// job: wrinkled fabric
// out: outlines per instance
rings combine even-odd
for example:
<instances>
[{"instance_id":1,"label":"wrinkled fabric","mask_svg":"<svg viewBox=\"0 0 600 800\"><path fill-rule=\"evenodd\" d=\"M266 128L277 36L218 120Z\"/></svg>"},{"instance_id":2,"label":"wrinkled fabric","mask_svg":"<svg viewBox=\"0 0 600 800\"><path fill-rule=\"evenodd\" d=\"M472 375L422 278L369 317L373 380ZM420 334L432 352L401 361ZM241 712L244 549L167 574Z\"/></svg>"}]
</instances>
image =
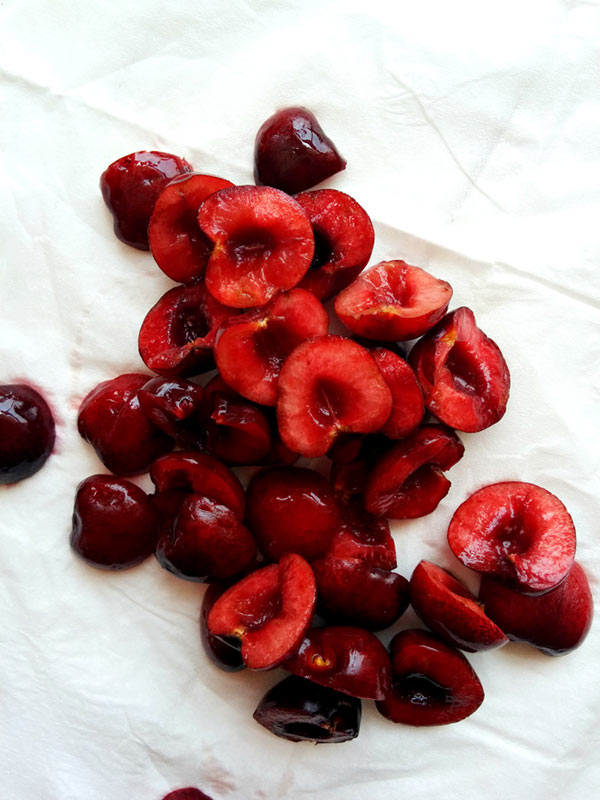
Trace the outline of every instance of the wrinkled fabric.
<instances>
[{"instance_id":1,"label":"wrinkled fabric","mask_svg":"<svg viewBox=\"0 0 600 800\"><path fill-rule=\"evenodd\" d=\"M371 262L402 258L452 283L452 306L469 305L482 329L501 346L513 378L506 418L485 432L462 436L467 454L448 474L453 487L433 515L393 525L400 572L408 577L421 557L449 567L476 589L477 577L456 565L444 537L452 512L471 492L490 482L513 479L536 482L560 496L573 516L578 534L578 555L597 599L600 556L598 539L600 363L600 149L598 100L600 11L596 2L545 0L493 2L355 2L280 0L182 0L169 6L156 0L6 1L0 8L0 383L27 379L42 390L57 415L57 446L50 460L35 477L0 491L0 674L3 745L0 751L1 795L8 800L158 800L174 787L196 785L217 800L370 800L376 798L491 800L593 797L599 785L600 702L598 625L578 652L554 660L520 645L468 657L482 680L487 699L472 718L447 728L415 729L392 725L365 701L361 736L349 744L316 747L277 740L251 720L257 701L283 672L226 675L210 665L200 648L198 617L203 588L166 574L153 559L124 574L102 574L75 558L67 545L77 482L104 468L75 431L78 403L96 383L125 372L146 371L137 353L137 331L146 312L172 284L145 254L120 244L98 189L98 178L110 161L138 149L160 149L183 156L200 171L251 184L254 136L262 122L280 106L310 107L349 165L325 184L355 196L372 217L377 238ZM383 637L418 622L411 611Z\"/></svg>"}]
</instances>

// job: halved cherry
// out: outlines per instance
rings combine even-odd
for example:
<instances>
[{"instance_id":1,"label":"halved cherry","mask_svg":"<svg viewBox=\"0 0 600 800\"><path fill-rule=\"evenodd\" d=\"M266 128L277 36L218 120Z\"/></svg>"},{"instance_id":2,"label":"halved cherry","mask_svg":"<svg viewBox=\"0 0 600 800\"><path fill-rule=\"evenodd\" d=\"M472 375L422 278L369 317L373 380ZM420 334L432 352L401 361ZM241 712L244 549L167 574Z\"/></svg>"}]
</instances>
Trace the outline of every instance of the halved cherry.
<instances>
[{"instance_id":1,"label":"halved cherry","mask_svg":"<svg viewBox=\"0 0 600 800\"><path fill-rule=\"evenodd\" d=\"M89 564L100 569L122 570L137 565L152 553L156 544L158 518L150 500L143 490L129 481L108 475L92 475L81 482L77 488L70 541L72 549Z\"/></svg>"},{"instance_id":2,"label":"halved cherry","mask_svg":"<svg viewBox=\"0 0 600 800\"><path fill-rule=\"evenodd\" d=\"M401 439L415 432L424 417L424 409L423 396L419 383L413 370L403 358L388 349L379 347L370 351L392 394L393 404L391 414L380 432L391 439Z\"/></svg>"},{"instance_id":3,"label":"halved cherry","mask_svg":"<svg viewBox=\"0 0 600 800\"><path fill-rule=\"evenodd\" d=\"M314 253L314 241L310 223L301 206L292 198L277 189L257 186L239 186L221 190L206 199L199 210L198 219L200 227L214 245L206 270L206 286L215 299L225 305L237 308L248 308L265 305L279 291L293 288L308 270Z\"/></svg>"},{"instance_id":4,"label":"halved cherry","mask_svg":"<svg viewBox=\"0 0 600 800\"><path fill-rule=\"evenodd\" d=\"M294 742L307 741L318 743L338 743L352 740L359 735L361 715L361 701L357 699L291 674L269 690L260 701L253 715L254 719L274 735Z\"/></svg>"},{"instance_id":5,"label":"halved cherry","mask_svg":"<svg viewBox=\"0 0 600 800\"><path fill-rule=\"evenodd\" d=\"M567 654L581 645L589 632L593 616L593 599L585 572L579 563L575 562L565 580L554 589L540 596L527 596L498 581L483 575L479 593L479 601L485 605L486 612L506 633L511 640L530 643L548 655L555 656Z\"/></svg>"},{"instance_id":6,"label":"halved cherry","mask_svg":"<svg viewBox=\"0 0 600 800\"><path fill-rule=\"evenodd\" d=\"M242 640L242 657L247 667L254 669L270 669L280 664L292 655L300 644L313 616L316 600L316 589L314 575L310 566L301 556L291 553L283 556L278 564L269 565L252 573L226 591L215 603L208 615L208 630L214 636L236 636Z\"/></svg>"},{"instance_id":7,"label":"halved cherry","mask_svg":"<svg viewBox=\"0 0 600 800\"><path fill-rule=\"evenodd\" d=\"M289 107L280 110L267 119L260 128L256 136L254 158L255 183L276 187L292 195L308 189L345 168L346 162L340 155L330 138L326 136L314 114L305 108L299 107Z\"/></svg>"},{"instance_id":8,"label":"halved cherry","mask_svg":"<svg viewBox=\"0 0 600 800\"><path fill-rule=\"evenodd\" d=\"M82 401L78 416L78 429L81 436L92 445L103 464L112 472L119 475L134 475L145 471L153 460L173 447L173 440L153 424L141 410L138 395L139 390L147 383L149 376L137 373L128 373L98 384Z\"/></svg>"},{"instance_id":9,"label":"halved cherry","mask_svg":"<svg viewBox=\"0 0 600 800\"><path fill-rule=\"evenodd\" d=\"M213 367L213 347L217 331L222 323L236 312L222 305L209 294L203 283L187 287L175 287L164 294L145 316L139 335L139 353L144 362L153 372L170 377L196 375Z\"/></svg>"},{"instance_id":10,"label":"halved cherry","mask_svg":"<svg viewBox=\"0 0 600 800\"><path fill-rule=\"evenodd\" d=\"M103 173L100 179L100 187L104 200L114 217L114 230L117 237L122 241L138 249L148 250L148 225L156 201L160 193L168 182L179 175L191 172L192 168L185 160L171 154L157 151L139 151L120 158L111 164Z\"/></svg>"},{"instance_id":11,"label":"halved cherry","mask_svg":"<svg viewBox=\"0 0 600 800\"><path fill-rule=\"evenodd\" d=\"M193 173L173 179L162 191L155 204L148 228L149 245L155 260L162 271L175 282L187 284L195 282L203 276L212 248L212 244L200 229L197 218L199 207L206 198L216 191L233 186L230 181L210 175Z\"/></svg>"},{"instance_id":12,"label":"halved cherry","mask_svg":"<svg viewBox=\"0 0 600 800\"><path fill-rule=\"evenodd\" d=\"M519 590L528 594L542 594L554 588L565 579L574 562L576 537L573 521L563 503L553 494L539 486L524 482L502 482L483 487L461 504L455 512L448 529L448 543L455 556L467 567L512 583Z\"/></svg>"},{"instance_id":13,"label":"halved cherry","mask_svg":"<svg viewBox=\"0 0 600 800\"><path fill-rule=\"evenodd\" d=\"M355 697L381 700L386 696L390 687L391 671L390 659L384 646L374 634L360 628L348 626L331 626L323 628L312 628L306 634L296 654L283 664L284 668L301 677L308 678L316 683Z\"/></svg>"},{"instance_id":14,"label":"halved cherry","mask_svg":"<svg viewBox=\"0 0 600 800\"><path fill-rule=\"evenodd\" d=\"M256 544L251 534L241 523L232 510L200 494L189 494L183 501L171 530L163 533L157 545L156 556L161 566L179 577L192 581L205 582L210 579L223 580L243 572L255 563L257 552Z\"/></svg>"},{"instance_id":15,"label":"halved cherry","mask_svg":"<svg viewBox=\"0 0 600 800\"><path fill-rule=\"evenodd\" d=\"M417 726L441 725L457 722L474 713L484 700L484 693L481 683L474 670L463 655L433 634L422 630L406 630L397 634L390 643L390 652L392 663L392 685L387 697L376 704L379 712L393 722Z\"/></svg>"},{"instance_id":16,"label":"halved cherry","mask_svg":"<svg viewBox=\"0 0 600 800\"><path fill-rule=\"evenodd\" d=\"M218 459L230 465L250 465L263 463L271 449L271 428L269 420L264 411L249 403L225 383L220 375L216 375L205 388L205 399L203 420L205 445L207 450Z\"/></svg>"},{"instance_id":17,"label":"halved cherry","mask_svg":"<svg viewBox=\"0 0 600 800\"><path fill-rule=\"evenodd\" d=\"M344 560L349 559L360 559L364 564L386 570L393 570L397 565L395 544L391 535L389 523L386 518L374 516L365 511L358 499L345 499L338 496L338 505L342 513L342 523L334 535L325 555Z\"/></svg>"},{"instance_id":18,"label":"halved cherry","mask_svg":"<svg viewBox=\"0 0 600 800\"><path fill-rule=\"evenodd\" d=\"M240 520L244 518L245 496L243 487L236 475L222 463L211 456L195 452L178 451L158 459L151 465L150 476L159 494L175 490L182 490L186 492L199 494L225 506L233 511Z\"/></svg>"},{"instance_id":19,"label":"halved cherry","mask_svg":"<svg viewBox=\"0 0 600 800\"><path fill-rule=\"evenodd\" d=\"M207 587L202 602L200 616L200 631L201 641L205 652L213 663L223 671L232 672L240 671L245 668L241 655L241 641L235 637L215 637L208 631L207 622L208 615L215 602L230 586L232 582L212 582Z\"/></svg>"},{"instance_id":20,"label":"halved cherry","mask_svg":"<svg viewBox=\"0 0 600 800\"><path fill-rule=\"evenodd\" d=\"M215 350L215 359L222 378L234 389L246 398L264 405L275 406L277 399L277 383L283 362L296 346L309 338L324 335L328 332L329 318L323 306L311 293L301 289L293 289L278 295L265 306L232 318L226 322L217 335Z\"/></svg>"},{"instance_id":21,"label":"halved cherry","mask_svg":"<svg viewBox=\"0 0 600 800\"><path fill-rule=\"evenodd\" d=\"M422 560L414 570L410 583L410 602L417 614L431 630L456 647L469 652L486 650L504 645L508 640L505 634L486 613L481 605L468 589L448 571L430 562Z\"/></svg>"},{"instance_id":22,"label":"halved cherry","mask_svg":"<svg viewBox=\"0 0 600 800\"><path fill-rule=\"evenodd\" d=\"M300 344L287 358L281 371L278 386L277 415L282 439L292 450L308 457L324 455L328 451L336 437L342 433L367 433L380 429L388 419L392 408L392 395L376 364L367 350L351 340L338 336L328 335Z\"/></svg>"},{"instance_id":23,"label":"halved cherry","mask_svg":"<svg viewBox=\"0 0 600 800\"><path fill-rule=\"evenodd\" d=\"M365 271L347 288L339 294L335 301L335 311L342 322L354 333L365 338L384 341L406 341L421 336L435 325L444 315L452 295L452 289L446 281L440 280L418 267L412 266L403 261L394 260L381 262Z\"/></svg>"},{"instance_id":24,"label":"halved cherry","mask_svg":"<svg viewBox=\"0 0 600 800\"><path fill-rule=\"evenodd\" d=\"M390 626L404 613L409 603L409 583L404 577L395 572L370 566L362 559L343 559L332 556L327 556L312 562L318 590L318 613L330 623L344 625L354 625L374 631L381 630Z\"/></svg>"},{"instance_id":25,"label":"halved cherry","mask_svg":"<svg viewBox=\"0 0 600 800\"><path fill-rule=\"evenodd\" d=\"M439 425L426 425L407 438L394 444L391 448L375 460L364 487L364 506L370 513L397 519L415 518L431 513L450 489L450 482L443 473L457 462L464 454L464 447L454 432Z\"/></svg>"},{"instance_id":26,"label":"halved cherry","mask_svg":"<svg viewBox=\"0 0 600 800\"><path fill-rule=\"evenodd\" d=\"M149 380L138 392L138 398L141 409L151 422L184 446L198 443L200 438L199 416L202 408L204 392L201 386L180 378L155 377Z\"/></svg>"},{"instance_id":27,"label":"halved cherry","mask_svg":"<svg viewBox=\"0 0 600 800\"><path fill-rule=\"evenodd\" d=\"M293 552L300 554L309 561L323 554L327 549L341 521L334 494L328 480L314 470L294 467L282 467L259 472L251 479L247 492L247 524L258 542L261 551L268 560L277 561L284 553Z\"/></svg>"},{"instance_id":28,"label":"halved cherry","mask_svg":"<svg viewBox=\"0 0 600 800\"><path fill-rule=\"evenodd\" d=\"M481 431L500 420L505 412L510 390L510 377L507 365L498 346L478 328L472 311L464 306L445 316L439 324L418 342L410 353L409 360L416 373L422 388L427 409L445 424L460 431L471 432Z\"/></svg>"},{"instance_id":29,"label":"halved cherry","mask_svg":"<svg viewBox=\"0 0 600 800\"><path fill-rule=\"evenodd\" d=\"M334 189L321 189L296 195L296 199L308 215L313 231L315 242L315 253L309 270L300 283L300 288L307 289L323 302L329 299L346 287L356 278L367 263L372 253L374 241L374 233L371 221L364 209L349 195Z\"/></svg>"}]
</instances>

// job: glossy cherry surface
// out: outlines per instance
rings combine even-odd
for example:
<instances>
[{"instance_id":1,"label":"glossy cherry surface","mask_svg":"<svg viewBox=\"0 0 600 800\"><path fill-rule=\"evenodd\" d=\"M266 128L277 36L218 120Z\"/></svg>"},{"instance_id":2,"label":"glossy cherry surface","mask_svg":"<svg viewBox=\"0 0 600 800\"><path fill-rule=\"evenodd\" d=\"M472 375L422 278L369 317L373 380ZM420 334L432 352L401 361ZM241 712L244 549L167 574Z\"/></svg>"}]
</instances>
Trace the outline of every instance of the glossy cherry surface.
<instances>
[{"instance_id":1,"label":"glossy cherry surface","mask_svg":"<svg viewBox=\"0 0 600 800\"><path fill-rule=\"evenodd\" d=\"M185 160L174 155L158 151L139 151L123 157L110 164L100 178L100 187L104 200L114 217L114 232L120 240L138 249L148 250L148 226L155 203L162 190L170 180L184 173L191 172L192 168Z\"/></svg>"},{"instance_id":2,"label":"glossy cherry surface","mask_svg":"<svg viewBox=\"0 0 600 800\"><path fill-rule=\"evenodd\" d=\"M216 582L208 584L203 598L200 616L200 631L201 641L205 652L212 662L220 669L227 672L236 672L245 668L241 654L241 641L235 637L215 637L209 631L207 625L208 614L216 601L224 592L229 587L230 583L222 583Z\"/></svg>"},{"instance_id":3,"label":"glossy cherry surface","mask_svg":"<svg viewBox=\"0 0 600 800\"><path fill-rule=\"evenodd\" d=\"M73 524L70 542L74 551L88 563L98 568L116 570L125 569L141 562L153 552L156 544L158 517L150 500L143 490L129 481L106 475L93 475L81 482L77 489L73 517Z\"/></svg>"},{"instance_id":4,"label":"glossy cherry surface","mask_svg":"<svg viewBox=\"0 0 600 800\"><path fill-rule=\"evenodd\" d=\"M345 168L346 162L340 155L332 141L325 133L313 113L303 107L288 107L277 112L266 120L258 131L255 142L254 171L256 183L276 187L290 194L295 194L310 188Z\"/></svg>"},{"instance_id":5,"label":"glossy cherry surface","mask_svg":"<svg viewBox=\"0 0 600 800\"><path fill-rule=\"evenodd\" d=\"M286 678L268 691L259 703L253 716L256 721L276 736L295 742L308 741L319 743L337 743L351 740L357 737L360 729L361 711L361 701L303 678L293 675Z\"/></svg>"},{"instance_id":6,"label":"glossy cherry surface","mask_svg":"<svg viewBox=\"0 0 600 800\"><path fill-rule=\"evenodd\" d=\"M55 440L55 424L51 410L42 395L30 386L23 384L0 384L0 485L12 484L29 477L37 472L45 463L53 449Z\"/></svg>"}]
</instances>

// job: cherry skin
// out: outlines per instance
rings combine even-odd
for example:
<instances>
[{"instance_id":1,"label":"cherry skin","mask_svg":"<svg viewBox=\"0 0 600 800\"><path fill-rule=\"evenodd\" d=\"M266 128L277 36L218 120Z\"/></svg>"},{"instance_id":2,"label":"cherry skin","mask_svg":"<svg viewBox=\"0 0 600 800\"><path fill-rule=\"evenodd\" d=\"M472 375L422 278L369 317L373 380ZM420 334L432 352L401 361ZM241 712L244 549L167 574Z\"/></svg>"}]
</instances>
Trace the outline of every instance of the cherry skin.
<instances>
[{"instance_id":1,"label":"cherry skin","mask_svg":"<svg viewBox=\"0 0 600 800\"><path fill-rule=\"evenodd\" d=\"M184 160L174 155L157 151L139 151L123 157L110 164L100 178L100 187L104 200L114 218L114 230L117 237L126 244L141 250L149 250L148 227L151 215L158 197L162 190L170 180L182 174L192 171L192 167Z\"/></svg>"},{"instance_id":2,"label":"cherry skin","mask_svg":"<svg viewBox=\"0 0 600 800\"><path fill-rule=\"evenodd\" d=\"M156 544L158 518L150 500L144 491L129 481L106 475L93 475L81 482L77 489L73 517L73 525L70 543L74 551L89 564L101 569L120 570L134 566L142 561L152 553Z\"/></svg>"},{"instance_id":3,"label":"cherry skin","mask_svg":"<svg viewBox=\"0 0 600 800\"><path fill-rule=\"evenodd\" d=\"M253 716L256 721L275 735L294 742L307 741L322 743L327 742L331 743L348 741L357 737L359 733L361 714L361 701L326 687L321 686L303 678L292 675L277 684L268 691L259 703Z\"/></svg>"},{"instance_id":4,"label":"cherry skin","mask_svg":"<svg viewBox=\"0 0 600 800\"><path fill-rule=\"evenodd\" d=\"M185 788L178 789L171 792L162 799L164 800L213 800L208 795L196 788L192 787L187 787Z\"/></svg>"},{"instance_id":5,"label":"cherry skin","mask_svg":"<svg viewBox=\"0 0 600 800\"><path fill-rule=\"evenodd\" d=\"M273 186L292 195L310 188L345 168L346 162L340 155L332 141L325 134L313 113L302 107L289 107L278 111L264 122L257 134L255 145L255 180L257 184Z\"/></svg>"},{"instance_id":6,"label":"cherry skin","mask_svg":"<svg viewBox=\"0 0 600 800\"><path fill-rule=\"evenodd\" d=\"M55 424L50 408L42 396L35 389L23 384L0 385L0 485L16 483L36 473L44 464L52 451L55 440Z\"/></svg>"},{"instance_id":7,"label":"cherry skin","mask_svg":"<svg viewBox=\"0 0 600 800\"><path fill-rule=\"evenodd\" d=\"M245 668L241 654L241 641L235 637L216 637L209 632L207 624L208 615L214 604L229 586L229 583L216 582L208 585L202 601L200 620L200 631L201 641L205 652L213 663L220 669L227 672L236 672Z\"/></svg>"}]
</instances>

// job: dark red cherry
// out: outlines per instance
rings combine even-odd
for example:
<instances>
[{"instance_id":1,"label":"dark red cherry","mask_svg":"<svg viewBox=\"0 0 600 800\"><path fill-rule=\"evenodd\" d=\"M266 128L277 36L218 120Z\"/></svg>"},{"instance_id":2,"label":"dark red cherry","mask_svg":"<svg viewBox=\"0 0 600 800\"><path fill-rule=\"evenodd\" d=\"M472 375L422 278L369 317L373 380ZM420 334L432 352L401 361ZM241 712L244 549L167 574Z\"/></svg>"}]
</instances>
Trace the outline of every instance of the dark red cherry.
<instances>
[{"instance_id":1,"label":"dark red cherry","mask_svg":"<svg viewBox=\"0 0 600 800\"><path fill-rule=\"evenodd\" d=\"M325 134L314 114L302 107L290 107L278 111L264 122L257 134L255 145L255 180L257 184L278 188L290 194L294 194L310 188L345 168L346 162L340 155L332 141Z\"/></svg>"},{"instance_id":2,"label":"dark red cherry","mask_svg":"<svg viewBox=\"0 0 600 800\"><path fill-rule=\"evenodd\" d=\"M207 795L198 789L191 787L178 789L171 792L162 799L164 800L213 800Z\"/></svg>"},{"instance_id":3,"label":"dark red cherry","mask_svg":"<svg viewBox=\"0 0 600 800\"><path fill-rule=\"evenodd\" d=\"M256 721L275 735L295 742L310 741L319 743L330 742L344 742L356 738L359 734L361 715L361 701L303 678L292 675L277 684L268 691L257 706L253 716Z\"/></svg>"},{"instance_id":4,"label":"dark red cherry","mask_svg":"<svg viewBox=\"0 0 600 800\"><path fill-rule=\"evenodd\" d=\"M124 569L138 564L153 552L156 544L158 517L150 500L143 490L129 481L108 475L94 475L87 478L78 485L73 516L73 525L70 542L72 549L90 565L103 569Z\"/></svg>"},{"instance_id":5,"label":"dark red cherry","mask_svg":"<svg viewBox=\"0 0 600 800\"><path fill-rule=\"evenodd\" d=\"M114 232L121 241L138 249L148 250L148 224L157 199L162 190L170 180L178 176L192 171L192 168L185 160L171 154L157 151L139 151L123 157L110 164L100 178L100 187L105 202L114 217Z\"/></svg>"},{"instance_id":6,"label":"dark red cherry","mask_svg":"<svg viewBox=\"0 0 600 800\"><path fill-rule=\"evenodd\" d=\"M34 474L42 467L52 451L55 440L55 424L50 408L42 396L31 387L23 384L0 385L0 484L13 484Z\"/></svg>"}]
</instances>

